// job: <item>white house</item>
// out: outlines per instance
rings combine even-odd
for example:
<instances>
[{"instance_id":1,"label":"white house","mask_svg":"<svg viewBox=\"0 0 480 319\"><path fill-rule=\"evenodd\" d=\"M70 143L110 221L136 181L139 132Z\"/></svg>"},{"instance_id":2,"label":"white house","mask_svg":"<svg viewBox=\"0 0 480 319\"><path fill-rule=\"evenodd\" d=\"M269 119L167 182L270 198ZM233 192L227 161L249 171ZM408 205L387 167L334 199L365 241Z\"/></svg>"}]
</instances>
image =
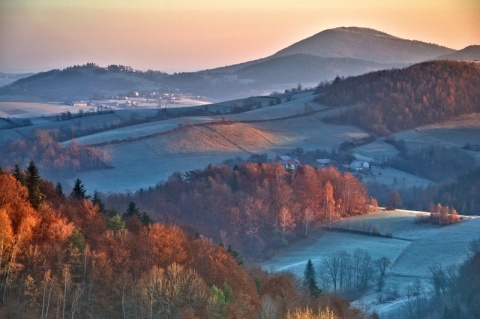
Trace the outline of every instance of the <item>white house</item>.
<instances>
[{"instance_id":1,"label":"white house","mask_svg":"<svg viewBox=\"0 0 480 319\"><path fill-rule=\"evenodd\" d=\"M349 168L354 171L360 171L365 170L370 168L370 166L368 162L366 161L359 160L355 160L350 163Z\"/></svg>"}]
</instances>

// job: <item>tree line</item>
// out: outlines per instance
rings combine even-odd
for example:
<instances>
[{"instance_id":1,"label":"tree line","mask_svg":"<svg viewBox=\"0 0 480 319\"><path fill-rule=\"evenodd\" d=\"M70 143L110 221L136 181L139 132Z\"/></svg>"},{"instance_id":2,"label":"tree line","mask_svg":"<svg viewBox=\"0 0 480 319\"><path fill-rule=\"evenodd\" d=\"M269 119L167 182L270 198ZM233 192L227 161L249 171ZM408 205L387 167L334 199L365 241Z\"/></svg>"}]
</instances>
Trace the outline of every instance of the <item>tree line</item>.
<instances>
[{"instance_id":1,"label":"tree line","mask_svg":"<svg viewBox=\"0 0 480 319\"><path fill-rule=\"evenodd\" d=\"M340 314L353 318L365 318L364 314L350 307L347 301L331 295L312 297L299 281L289 274L270 274L253 266L242 266L239 256L186 227L181 227L171 224L152 223L142 224L135 214L119 224L101 212L102 202L95 194L91 199L79 179L69 196L65 194L62 188L40 178L34 162L22 175L0 170L0 317L5 318L169 318L288 318L292 314L307 311L315 314L330 313L332 318L340 318ZM42 200L35 201L37 194Z\"/></svg>"},{"instance_id":2,"label":"tree line","mask_svg":"<svg viewBox=\"0 0 480 319\"><path fill-rule=\"evenodd\" d=\"M308 236L315 227L341 218L365 213L376 204L375 200L369 198L365 187L359 180L349 173L342 173L331 167L324 169L315 169L309 166L300 166L296 172L287 172L284 167L276 163L259 163L236 166L231 168L225 166L212 166L187 172L183 176L179 173L173 174L167 181L147 190L141 190L134 194L110 194L105 200L106 206L124 207L132 200L141 209L157 220L179 224L188 224L215 241L221 242L226 248L229 244L248 258L263 258L272 253L274 249L285 246L289 241Z\"/></svg>"},{"instance_id":3,"label":"tree line","mask_svg":"<svg viewBox=\"0 0 480 319\"><path fill-rule=\"evenodd\" d=\"M470 62L450 61L431 61L414 65L407 68L378 71L359 76L342 79L338 78L330 85L322 85L317 88L316 102L334 106L348 106L356 106L335 120L354 124L378 135L387 135L391 133L450 119L463 114L480 112L480 74L478 64Z\"/></svg>"},{"instance_id":4,"label":"tree line","mask_svg":"<svg viewBox=\"0 0 480 319\"><path fill-rule=\"evenodd\" d=\"M73 140L68 147L63 147L58 141L58 133L54 130L35 130L32 137L9 142L0 161L0 165L6 167L10 166L14 163L18 163L22 165L26 165L26 159L32 159L46 171L51 171L58 175L59 172L74 172L82 170L105 168L110 158L108 152L95 147L84 146Z\"/></svg>"}]
</instances>

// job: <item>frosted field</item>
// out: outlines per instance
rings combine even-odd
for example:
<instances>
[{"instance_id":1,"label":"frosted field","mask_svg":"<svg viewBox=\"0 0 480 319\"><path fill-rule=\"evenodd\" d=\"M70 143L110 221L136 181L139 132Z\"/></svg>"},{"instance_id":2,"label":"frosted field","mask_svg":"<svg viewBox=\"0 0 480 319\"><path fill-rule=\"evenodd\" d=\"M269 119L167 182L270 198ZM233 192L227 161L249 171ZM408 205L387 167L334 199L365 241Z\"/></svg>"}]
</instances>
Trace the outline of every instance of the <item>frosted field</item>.
<instances>
[{"instance_id":1,"label":"frosted field","mask_svg":"<svg viewBox=\"0 0 480 319\"><path fill-rule=\"evenodd\" d=\"M24 102L0 102L0 117L18 117L25 118L34 117L69 111L72 111L73 107L67 105L56 103L46 103ZM81 108L76 108L77 112ZM84 108L85 110L88 108Z\"/></svg>"},{"instance_id":2,"label":"frosted field","mask_svg":"<svg viewBox=\"0 0 480 319\"><path fill-rule=\"evenodd\" d=\"M212 152L189 154L170 154L160 151L153 151L145 144L134 143L130 144L124 144L116 146L110 153L112 158L111 164L115 168L98 171L90 171L78 173L77 177L81 179L89 194L96 190L102 192L122 192L129 191L133 192L142 188L146 188L154 186L161 181L165 181L175 172L183 172L199 168L203 168L211 164L219 164L226 159L238 156L246 156L247 154L240 152L224 153L226 152ZM68 181L68 185L64 188L73 187L74 182L74 178Z\"/></svg>"},{"instance_id":3,"label":"frosted field","mask_svg":"<svg viewBox=\"0 0 480 319\"><path fill-rule=\"evenodd\" d=\"M326 231L318 237L305 244L299 245L285 251L262 263L263 268L272 271L290 271L301 278L308 258L312 260L318 274L322 274L322 260L331 253L344 250L351 254L355 249L360 248L369 252L374 260L382 256L387 256L393 263L387 270L383 292L398 291L400 296L395 300L388 303L379 303L377 298L378 294L374 286L363 296L353 303L359 306L365 307L370 311L377 311L384 318L390 318L396 310L401 310L405 296L405 288L419 278L425 288L430 289L429 274L429 268L433 265L440 265L444 267L460 264L468 255L468 246L470 241L480 237L480 218L469 218L457 224L443 227L429 224L415 224L414 220L417 215L427 213L399 210L397 211L383 211L332 223L333 227L363 231L376 227L381 234L391 233L393 238L377 237L368 235L331 231Z\"/></svg>"},{"instance_id":4,"label":"frosted field","mask_svg":"<svg viewBox=\"0 0 480 319\"><path fill-rule=\"evenodd\" d=\"M410 241L387 238L368 236L357 234L332 231L325 231L318 237L312 240L308 243L300 246L294 245L293 247L262 263L262 267L267 270L274 271L289 271L302 278L308 258L312 260L318 274L322 267L321 264L325 257L338 251L345 251L351 254L357 249L361 249L368 250L372 255L372 259L377 259L383 256L386 256L393 260L410 244Z\"/></svg>"}]
</instances>

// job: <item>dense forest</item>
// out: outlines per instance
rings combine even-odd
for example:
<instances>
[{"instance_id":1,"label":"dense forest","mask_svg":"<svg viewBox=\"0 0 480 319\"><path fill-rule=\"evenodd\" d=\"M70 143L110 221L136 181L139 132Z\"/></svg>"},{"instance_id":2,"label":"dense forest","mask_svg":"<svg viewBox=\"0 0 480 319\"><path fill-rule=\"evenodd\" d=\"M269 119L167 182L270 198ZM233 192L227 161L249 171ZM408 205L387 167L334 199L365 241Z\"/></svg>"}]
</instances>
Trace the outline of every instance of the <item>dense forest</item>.
<instances>
[{"instance_id":1,"label":"dense forest","mask_svg":"<svg viewBox=\"0 0 480 319\"><path fill-rule=\"evenodd\" d=\"M279 164L258 163L239 166L232 168L225 166L213 166L188 172L183 176L179 174L172 175L168 181L148 190L142 190L134 194L116 194L108 196L105 200L106 205L116 207L117 211L123 211L130 201L136 203L140 209L148 213L156 220L180 224L191 225L201 233L226 246L231 246L247 257L256 259L267 256L275 249L286 245L289 241L308 236L310 231L319 225L345 217L366 213L377 202L368 198L364 185L350 173L341 173L332 167L317 170L309 166L300 166L296 172L288 172Z\"/></svg>"},{"instance_id":2,"label":"dense forest","mask_svg":"<svg viewBox=\"0 0 480 319\"><path fill-rule=\"evenodd\" d=\"M414 65L404 69L394 69L369 73L361 76L342 79L337 77L333 83L321 85L317 88L316 102L334 106L351 105L357 106L340 117L332 120L352 123L368 130L378 135L387 135L391 133L450 119L460 115L480 111L480 64L473 62L445 61L432 61Z\"/></svg>"},{"instance_id":3,"label":"dense forest","mask_svg":"<svg viewBox=\"0 0 480 319\"><path fill-rule=\"evenodd\" d=\"M457 208L461 212L467 214L479 214L480 208L480 167L475 170L471 171L466 174L461 176L454 182L440 187L434 198L436 202L440 202Z\"/></svg>"},{"instance_id":4,"label":"dense forest","mask_svg":"<svg viewBox=\"0 0 480 319\"><path fill-rule=\"evenodd\" d=\"M433 181L440 182L452 181L461 175L473 170L477 167L475 157L463 150L457 148L432 145L432 146L405 151L402 156L396 156L392 157L387 161L387 165L392 167Z\"/></svg>"},{"instance_id":5,"label":"dense forest","mask_svg":"<svg viewBox=\"0 0 480 319\"><path fill-rule=\"evenodd\" d=\"M325 313L331 318L365 318L369 317L348 306L348 301L326 294L312 296L302 282L287 274L269 274L255 267L242 266L242 262L237 253L229 251L188 229L169 224L143 223L135 216L123 219L118 216L109 217L101 212L104 204L95 196L89 199L85 194L85 188L78 182L70 195L65 195L60 185L55 186L41 178L35 164L31 162L26 171L7 173L0 171L0 317L5 318L239 318L304 318L305 314L322 318Z\"/></svg>"}]
</instances>

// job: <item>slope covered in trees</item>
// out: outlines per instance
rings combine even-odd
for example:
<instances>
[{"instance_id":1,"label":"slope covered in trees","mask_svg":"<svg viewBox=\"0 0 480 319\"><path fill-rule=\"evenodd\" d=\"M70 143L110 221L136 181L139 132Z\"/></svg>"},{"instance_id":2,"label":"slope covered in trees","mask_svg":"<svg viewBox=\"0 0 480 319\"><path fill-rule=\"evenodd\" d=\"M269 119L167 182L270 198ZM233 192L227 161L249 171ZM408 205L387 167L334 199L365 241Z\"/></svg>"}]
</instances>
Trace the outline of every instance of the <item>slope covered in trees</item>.
<instances>
[{"instance_id":1,"label":"slope covered in trees","mask_svg":"<svg viewBox=\"0 0 480 319\"><path fill-rule=\"evenodd\" d=\"M319 86L316 101L332 106L355 105L356 107L342 115L338 120L354 124L380 135L386 135L390 133L405 130L424 125L450 119L462 114L480 112L480 63L472 62L444 61L433 61L414 65L404 69L395 69L381 71L344 79L337 78L332 84Z\"/></svg>"},{"instance_id":2,"label":"slope covered in trees","mask_svg":"<svg viewBox=\"0 0 480 319\"><path fill-rule=\"evenodd\" d=\"M287 314L308 307L322 313L328 305L335 319L341 314L348 314L348 318L364 318L358 310L351 309L346 301L333 296L310 297L308 291L293 276L285 274L272 275L255 268L246 272L232 253L202 237L173 225L153 224L142 225L136 217L122 220L118 215L110 218L100 212L101 205L72 192L71 196L66 197L60 187L55 188L48 182L41 180L39 188L45 199L35 208L31 207L29 189L11 174L4 173L0 171L0 318L244 318L265 318L264 314L269 314L268 318L285 318Z\"/></svg>"},{"instance_id":3,"label":"slope covered in trees","mask_svg":"<svg viewBox=\"0 0 480 319\"><path fill-rule=\"evenodd\" d=\"M214 166L188 172L183 176L175 174L166 182L154 188L131 195L118 194L109 196L106 200L107 206L114 206L121 210L130 200L136 202L141 209L151 214L154 219L191 225L203 234L221 243L226 247L230 245L246 256L253 258L261 258L271 253L273 249L284 246L288 242L308 235L313 227L343 217L366 213L370 202L365 188L361 182L349 173L341 173L333 168L315 170L309 166L302 166L294 173L287 172L280 164L248 164L233 168Z\"/></svg>"},{"instance_id":4,"label":"slope covered in trees","mask_svg":"<svg viewBox=\"0 0 480 319\"><path fill-rule=\"evenodd\" d=\"M475 170L471 171L466 174L461 176L454 182L450 184L444 185L439 189L434 199L437 202L443 203L457 208L462 214L480 215L480 167Z\"/></svg>"}]
</instances>

